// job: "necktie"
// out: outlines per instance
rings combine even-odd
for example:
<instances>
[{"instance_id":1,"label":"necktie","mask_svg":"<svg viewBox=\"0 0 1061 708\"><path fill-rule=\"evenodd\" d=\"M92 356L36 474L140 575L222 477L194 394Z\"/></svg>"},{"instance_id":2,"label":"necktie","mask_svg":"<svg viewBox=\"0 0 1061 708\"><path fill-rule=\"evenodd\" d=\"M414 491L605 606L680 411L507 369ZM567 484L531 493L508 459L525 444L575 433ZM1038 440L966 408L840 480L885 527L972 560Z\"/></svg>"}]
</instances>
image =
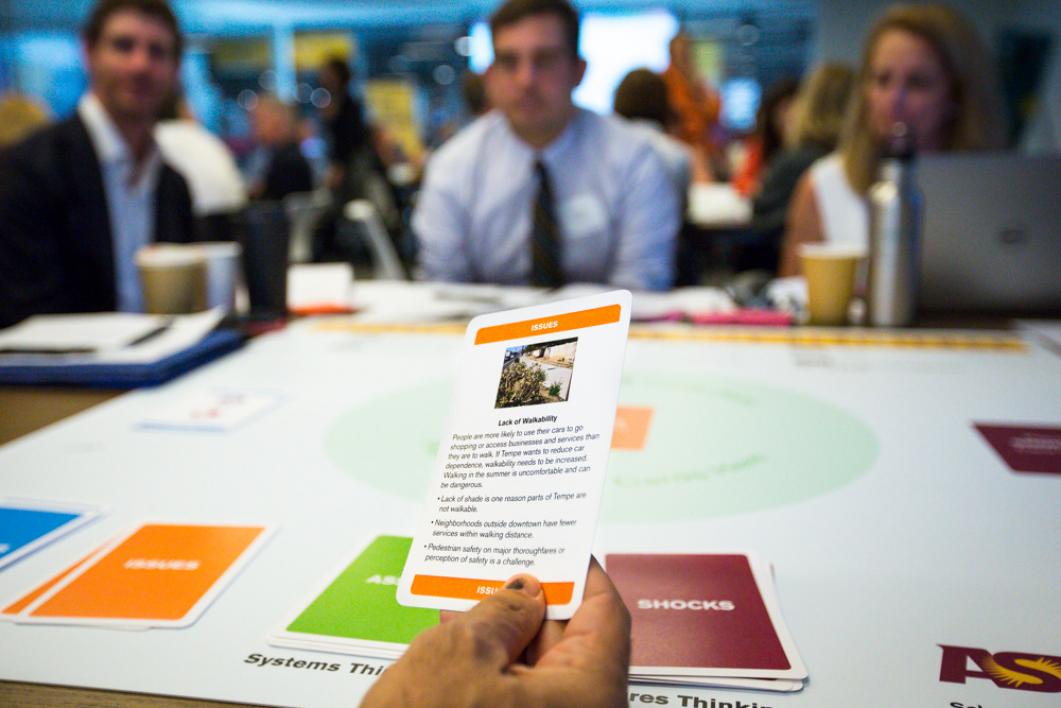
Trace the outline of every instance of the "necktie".
<instances>
[{"instance_id":1,"label":"necktie","mask_svg":"<svg viewBox=\"0 0 1061 708\"><path fill-rule=\"evenodd\" d=\"M538 191L533 204L531 238L531 254L532 258L531 285L555 288L564 284L564 278L561 266L561 234L555 215L553 193L548 174L544 165L540 160L536 160L534 166L538 182Z\"/></svg>"}]
</instances>

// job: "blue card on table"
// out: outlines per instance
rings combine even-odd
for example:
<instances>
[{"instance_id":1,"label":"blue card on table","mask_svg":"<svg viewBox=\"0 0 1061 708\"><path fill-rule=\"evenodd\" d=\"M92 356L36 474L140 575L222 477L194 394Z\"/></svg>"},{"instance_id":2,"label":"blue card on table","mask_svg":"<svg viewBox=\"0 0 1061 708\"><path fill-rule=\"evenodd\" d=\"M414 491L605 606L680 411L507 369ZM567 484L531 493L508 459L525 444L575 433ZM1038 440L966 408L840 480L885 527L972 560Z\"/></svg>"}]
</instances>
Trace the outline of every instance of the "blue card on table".
<instances>
[{"instance_id":1,"label":"blue card on table","mask_svg":"<svg viewBox=\"0 0 1061 708\"><path fill-rule=\"evenodd\" d=\"M91 507L62 504L41 501L0 499L0 569L31 553L63 535L92 520L99 514L99 510Z\"/></svg>"}]
</instances>

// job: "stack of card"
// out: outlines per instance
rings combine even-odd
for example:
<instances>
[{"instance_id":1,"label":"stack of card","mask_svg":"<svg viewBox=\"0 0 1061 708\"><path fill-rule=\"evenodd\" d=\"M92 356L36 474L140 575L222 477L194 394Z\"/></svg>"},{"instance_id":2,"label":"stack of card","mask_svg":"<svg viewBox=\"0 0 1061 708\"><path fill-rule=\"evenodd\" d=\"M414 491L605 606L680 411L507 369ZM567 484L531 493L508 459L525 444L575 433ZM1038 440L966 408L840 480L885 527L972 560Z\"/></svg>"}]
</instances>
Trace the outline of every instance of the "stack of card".
<instances>
[{"instance_id":1,"label":"stack of card","mask_svg":"<svg viewBox=\"0 0 1061 708\"><path fill-rule=\"evenodd\" d=\"M808 675L793 641L783 621L768 565L747 552L710 554L613 554L606 556L606 569L632 615L632 651L630 677L633 681L682 685L727 687L777 691L799 691Z\"/></svg>"},{"instance_id":2,"label":"stack of card","mask_svg":"<svg viewBox=\"0 0 1061 708\"><path fill-rule=\"evenodd\" d=\"M100 513L100 509L91 506L9 498L0 499L0 569L8 565L96 518Z\"/></svg>"},{"instance_id":3,"label":"stack of card","mask_svg":"<svg viewBox=\"0 0 1061 708\"><path fill-rule=\"evenodd\" d=\"M405 537L379 536L351 561L345 563L339 572L330 574L323 588L316 591L307 603L302 603L290 619L268 638L271 645L345 653L392 660L401 655L409 643L423 630L438 624L440 611L400 606L396 599L396 587L413 539Z\"/></svg>"},{"instance_id":4,"label":"stack of card","mask_svg":"<svg viewBox=\"0 0 1061 708\"><path fill-rule=\"evenodd\" d=\"M271 535L271 529L263 526L206 525L146 523L95 551L0 611L1 618L21 623L69 624L123 628L184 627L193 624Z\"/></svg>"}]
</instances>

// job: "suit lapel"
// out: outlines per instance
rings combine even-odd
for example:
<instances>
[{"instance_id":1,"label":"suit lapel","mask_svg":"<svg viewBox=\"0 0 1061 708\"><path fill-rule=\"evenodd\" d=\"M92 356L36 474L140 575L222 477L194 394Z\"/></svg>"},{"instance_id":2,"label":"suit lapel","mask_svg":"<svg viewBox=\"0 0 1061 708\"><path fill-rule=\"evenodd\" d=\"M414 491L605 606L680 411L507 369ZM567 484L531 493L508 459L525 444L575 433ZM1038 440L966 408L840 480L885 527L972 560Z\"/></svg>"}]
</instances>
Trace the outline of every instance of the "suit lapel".
<instances>
[{"instance_id":1,"label":"suit lapel","mask_svg":"<svg viewBox=\"0 0 1061 708\"><path fill-rule=\"evenodd\" d=\"M71 193L77 195L70 214L71 226L69 232L74 239L69 248L86 267L86 272L95 274L95 288L101 293L109 293L110 309L115 309L116 303L113 240L109 211L99 160L86 128L76 113L69 121L68 140L68 155Z\"/></svg>"}]
</instances>

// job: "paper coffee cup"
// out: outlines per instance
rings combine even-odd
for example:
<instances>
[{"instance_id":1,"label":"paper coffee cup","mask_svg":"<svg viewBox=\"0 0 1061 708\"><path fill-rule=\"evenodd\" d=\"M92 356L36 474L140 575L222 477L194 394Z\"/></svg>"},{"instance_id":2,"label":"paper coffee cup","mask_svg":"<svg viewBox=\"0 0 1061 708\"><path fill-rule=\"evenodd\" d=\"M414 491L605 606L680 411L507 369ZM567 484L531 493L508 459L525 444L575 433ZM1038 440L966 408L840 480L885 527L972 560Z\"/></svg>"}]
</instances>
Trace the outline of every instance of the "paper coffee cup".
<instances>
[{"instance_id":1,"label":"paper coffee cup","mask_svg":"<svg viewBox=\"0 0 1061 708\"><path fill-rule=\"evenodd\" d=\"M800 244L797 250L807 285L809 324L831 326L846 325L848 321L848 311L853 292L859 261L867 256L865 249L853 245L825 243Z\"/></svg>"},{"instance_id":2,"label":"paper coffee cup","mask_svg":"<svg viewBox=\"0 0 1061 708\"><path fill-rule=\"evenodd\" d=\"M234 311L240 265L241 245L234 242L201 242L194 245L202 251L206 264L206 307L211 309L219 307L229 314Z\"/></svg>"},{"instance_id":3,"label":"paper coffee cup","mask_svg":"<svg viewBox=\"0 0 1061 708\"><path fill-rule=\"evenodd\" d=\"M207 271L204 251L193 245L173 244L153 244L139 250L135 256L143 291L145 311L152 314L186 314L206 310L206 293Z\"/></svg>"}]
</instances>

